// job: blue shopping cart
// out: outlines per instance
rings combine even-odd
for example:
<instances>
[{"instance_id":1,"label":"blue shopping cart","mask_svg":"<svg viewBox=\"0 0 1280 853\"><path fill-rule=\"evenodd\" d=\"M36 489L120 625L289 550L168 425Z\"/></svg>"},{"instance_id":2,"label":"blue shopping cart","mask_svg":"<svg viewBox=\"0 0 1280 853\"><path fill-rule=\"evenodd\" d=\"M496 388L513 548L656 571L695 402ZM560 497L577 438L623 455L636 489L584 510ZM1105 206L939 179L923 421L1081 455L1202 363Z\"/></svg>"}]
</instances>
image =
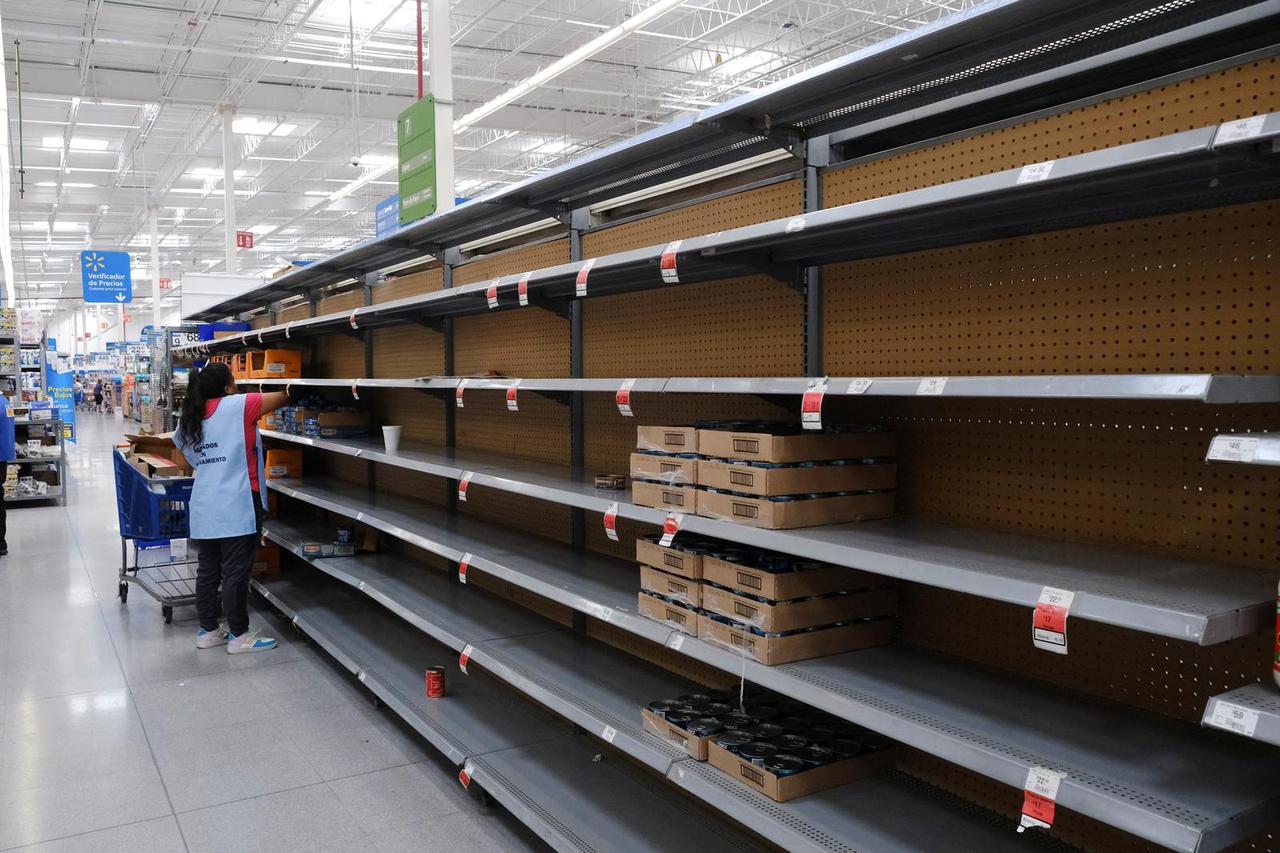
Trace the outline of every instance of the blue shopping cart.
<instances>
[{"instance_id":1,"label":"blue shopping cart","mask_svg":"<svg viewBox=\"0 0 1280 853\"><path fill-rule=\"evenodd\" d=\"M121 602L127 603L129 584L136 584L159 602L166 623L172 622L173 607L194 605L196 556L184 550L188 533L188 507L194 479L190 477L176 478L151 478L132 464L120 449L113 453L119 529L121 538L121 563L118 592Z\"/></svg>"}]
</instances>

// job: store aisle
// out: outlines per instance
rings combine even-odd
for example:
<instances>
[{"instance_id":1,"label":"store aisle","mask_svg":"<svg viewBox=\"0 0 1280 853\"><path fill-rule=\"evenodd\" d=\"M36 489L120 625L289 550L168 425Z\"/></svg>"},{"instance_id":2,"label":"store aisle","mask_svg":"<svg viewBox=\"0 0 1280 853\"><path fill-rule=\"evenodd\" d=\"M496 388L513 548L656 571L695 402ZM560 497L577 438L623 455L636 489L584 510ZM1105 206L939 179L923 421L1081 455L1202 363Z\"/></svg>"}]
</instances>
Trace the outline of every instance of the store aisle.
<instances>
[{"instance_id":1,"label":"store aisle","mask_svg":"<svg viewBox=\"0 0 1280 853\"><path fill-rule=\"evenodd\" d=\"M81 851L153 851L422 850L483 851L537 849L541 843L501 809L485 809L468 796L432 748L390 714L374 707L363 689L319 650L297 639L286 622L255 611L254 624L281 638L281 648L261 655L228 656L222 648L196 651L194 611L179 608L172 625L164 625L158 604L134 587L127 607L116 598L119 551L110 449L122 432L122 422L109 416L81 415L80 447L69 451L70 492L66 507L31 506L9 510L9 556L0 559L0 850Z\"/></svg>"}]
</instances>

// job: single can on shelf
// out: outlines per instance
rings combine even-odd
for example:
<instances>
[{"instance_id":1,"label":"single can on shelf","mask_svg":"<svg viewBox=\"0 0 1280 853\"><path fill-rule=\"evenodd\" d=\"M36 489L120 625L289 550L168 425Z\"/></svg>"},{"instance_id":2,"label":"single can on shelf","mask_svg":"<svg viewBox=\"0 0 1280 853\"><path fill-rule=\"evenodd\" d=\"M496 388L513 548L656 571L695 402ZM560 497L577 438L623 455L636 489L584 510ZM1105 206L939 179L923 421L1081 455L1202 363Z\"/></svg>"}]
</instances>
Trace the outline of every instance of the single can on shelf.
<instances>
[{"instance_id":1,"label":"single can on shelf","mask_svg":"<svg viewBox=\"0 0 1280 853\"><path fill-rule=\"evenodd\" d=\"M429 698L443 698L446 694L445 669L443 666L428 667L425 674L426 686L426 696Z\"/></svg>"}]
</instances>

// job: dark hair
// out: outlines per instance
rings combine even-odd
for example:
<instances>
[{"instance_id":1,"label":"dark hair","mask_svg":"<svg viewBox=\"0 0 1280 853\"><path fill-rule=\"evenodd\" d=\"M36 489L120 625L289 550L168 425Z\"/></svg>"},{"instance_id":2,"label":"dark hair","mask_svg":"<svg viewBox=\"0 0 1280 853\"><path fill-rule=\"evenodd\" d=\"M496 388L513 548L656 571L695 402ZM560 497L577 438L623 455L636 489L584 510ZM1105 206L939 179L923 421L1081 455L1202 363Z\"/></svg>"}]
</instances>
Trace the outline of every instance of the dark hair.
<instances>
[{"instance_id":1,"label":"dark hair","mask_svg":"<svg viewBox=\"0 0 1280 853\"><path fill-rule=\"evenodd\" d=\"M193 447L203 441L203 421L207 401L225 396L227 386L231 384L233 378L230 370L224 362L210 362L202 369L192 368L189 377L187 390L182 406L178 428L180 444Z\"/></svg>"}]
</instances>

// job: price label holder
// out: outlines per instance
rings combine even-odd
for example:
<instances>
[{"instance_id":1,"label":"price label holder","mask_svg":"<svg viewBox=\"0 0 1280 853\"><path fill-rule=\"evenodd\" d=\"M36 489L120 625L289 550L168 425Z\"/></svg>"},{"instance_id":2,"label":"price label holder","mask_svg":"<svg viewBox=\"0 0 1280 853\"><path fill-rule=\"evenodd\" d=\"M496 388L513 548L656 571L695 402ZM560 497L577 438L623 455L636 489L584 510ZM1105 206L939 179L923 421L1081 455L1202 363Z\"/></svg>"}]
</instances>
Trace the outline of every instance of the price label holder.
<instances>
[{"instance_id":1,"label":"price label holder","mask_svg":"<svg viewBox=\"0 0 1280 853\"><path fill-rule=\"evenodd\" d=\"M1033 767L1029 769L1024 788L1024 800L1017 830L1020 834L1028 828L1038 828L1047 829L1052 826L1056 809L1056 798L1063 775L1041 767Z\"/></svg>"},{"instance_id":2,"label":"price label holder","mask_svg":"<svg viewBox=\"0 0 1280 853\"><path fill-rule=\"evenodd\" d=\"M260 347L263 342L263 333L260 329L257 334L258 344Z\"/></svg>"},{"instance_id":3,"label":"price label holder","mask_svg":"<svg viewBox=\"0 0 1280 853\"><path fill-rule=\"evenodd\" d=\"M613 541L619 541L619 537L616 528L616 524L618 508L618 502L613 502L606 510L603 517L603 524L605 532L608 538Z\"/></svg>"},{"instance_id":4,"label":"price label holder","mask_svg":"<svg viewBox=\"0 0 1280 853\"><path fill-rule=\"evenodd\" d=\"M357 317L357 309L353 309L351 313L348 318L348 322L352 330L358 330L359 328L356 317Z\"/></svg>"},{"instance_id":5,"label":"price label holder","mask_svg":"<svg viewBox=\"0 0 1280 853\"><path fill-rule=\"evenodd\" d=\"M617 734L617 730L610 726L605 726L602 733L602 737L608 744L613 744Z\"/></svg>"},{"instance_id":6,"label":"price label holder","mask_svg":"<svg viewBox=\"0 0 1280 853\"><path fill-rule=\"evenodd\" d=\"M498 282L495 280L489 284L486 290L486 297L488 308L491 310L498 308Z\"/></svg>"},{"instance_id":7,"label":"price label holder","mask_svg":"<svg viewBox=\"0 0 1280 853\"><path fill-rule=\"evenodd\" d=\"M854 378L849 383L845 393L852 395L859 395L863 394L871 387L873 380L869 378Z\"/></svg>"},{"instance_id":8,"label":"price label holder","mask_svg":"<svg viewBox=\"0 0 1280 853\"><path fill-rule=\"evenodd\" d=\"M575 296L579 298L586 297L588 292L588 278L590 273L596 262L595 257L587 260L579 270L576 279Z\"/></svg>"},{"instance_id":9,"label":"price label holder","mask_svg":"<svg viewBox=\"0 0 1280 853\"><path fill-rule=\"evenodd\" d=\"M819 430L823 429L822 420L822 406L828 387L827 378L811 380L802 398L802 427L807 430Z\"/></svg>"},{"instance_id":10,"label":"price label holder","mask_svg":"<svg viewBox=\"0 0 1280 853\"><path fill-rule=\"evenodd\" d=\"M797 216L790 219L785 225L784 232L788 234L800 232L804 230L807 224L806 216Z\"/></svg>"},{"instance_id":11,"label":"price label holder","mask_svg":"<svg viewBox=\"0 0 1280 853\"><path fill-rule=\"evenodd\" d=\"M475 475L470 471L464 472L459 480L457 493L459 502L467 502L467 493L471 479Z\"/></svg>"},{"instance_id":12,"label":"price label holder","mask_svg":"<svg viewBox=\"0 0 1280 853\"><path fill-rule=\"evenodd\" d=\"M471 656L474 650L472 644L465 644L463 649L460 654L459 659L459 668L463 674L469 674L467 668Z\"/></svg>"},{"instance_id":13,"label":"price label holder","mask_svg":"<svg viewBox=\"0 0 1280 853\"><path fill-rule=\"evenodd\" d=\"M459 381L455 391L455 402L457 408L464 408L464 393L468 380L465 378Z\"/></svg>"},{"instance_id":14,"label":"price label holder","mask_svg":"<svg viewBox=\"0 0 1280 853\"><path fill-rule=\"evenodd\" d=\"M928 377L922 379L917 389L917 395L926 396L937 396L943 394L947 383L947 377Z\"/></svg>"},{"instance_id":15,"label":"price label holder","mask_svg":"<svg viewBox=\"0 0 1280 853\"><path fill-rule=\"evenodd\" d=\"M458 569L458 578L460 583L467 584L467 573L469 565L474 556L469 552L465 552L459 560Z\"/></svg>"},{"instance_id":16,"label":"price label holder","mask_svg":"<svg viewBox=\"0 0 1280 853\"><path fill-rule=\"evenodd\" d=\"M1266 118L1266 114L1261 114L1242 119L1226 122L1220 125L1215 133L1214 146L1241 141L1256 137L1261 134Z\"/></svg>"},{"instance_id":17,"label":"price label holder","mask_svg":"<svg viewBox=\"0 0 1280 853\"><path fill-rule=\"evenodd\" d=\"M620 414L626 417L633 417L633 412L631 406L631 392L637 379L631 378L623 381L619 387L615 394L615 401Z\"/></svg>"},{"instance_id":18,"label":"price label holder","mask_svg":"<svg viewBox=\"0 0 1280 853\"><path fill-rule=\"evenodd\" d=\"M1258 710L1249 708L1237 704L1214 699L1207 720L1207 724L1213 727L1233 732L1246 737L1253 738L1261 715Z\"/></svg>"},{"instance_id":19,"label":"price label holder","mask_svg":"<svg viewBox=\"0 0 1280 853\"><path fill-rule=\"evenodd\" d=\"M511 412L519 412L518 395L518 387L520 383L521 379L515 379L506 390L505 394L507 410Z\"/></svg>"},{"instance_id":20,"label":"price label holder","mask_svg":"<svg viewBox=\"0 0 1280 853\"><path fill-rule=\"evenodd\" d=\"M528 283L531 276L531 272L525 272L519 279L517 288L518 294L518 304L523 307L529 305L528 290Z\"/></svg>"},{"instance_id":21,"label":"price label holder","mask_svg":"<svg viewBox=\"0 0 1280 853\"><path fill-rule=\"evenodd\" d=\"M683 240L676 240L667 244L663 251L660 261L660 268L662 279L665 284L675 284L679 283L677 263L679 249L682 244Z\"/></svg>"},{"instance_id":22,"label":"price label holder","mask_svg":"<svg viewBox=\"0 0 1280 853\"><path fill-rule=\"evenodd\" d=\"M681 649L686 635L677 631L671 635L667 642L667 646L674 651L680 651Z\"/></svg>"},{"instance_id":23,"label":"price label holder","mask_svg":"<svg viewBox=\"0 0 1280 853\"><path fill-rule=\"evenodd\" d=\"M291 328L293 324L293 321L291 321L286 324L285 331L285 335L286 339L291 339Z\"/></svg>"},{"instance_id":24,"label":"price label holder","mask_svg":"<svg viewBox=\"0 0 1280 853\"><path fill-rule=\"evenodd\" d=\"M354 400L359 401L360 399L358 388L358 383L352 383L350 390Z\"/></svg>"},{"instance_id":25,"label":"price label holder","mask_svg":"<svg viewBox=\"0 0 1280 853\"><path fill-rule=\"evenodd\" d=\"M663 524L663 531L660 540L661 547L670 547L675 535L679 532L681 523L684 517L682 514L668 513Z\"/></svg>"},{"instance_id":26,"label":"price label holder","mask_svg":"<svg viewBox=\"0 0 1280 853\"><path fill-rule=\"evenodd\" d=\"M1033 645L1039 649L1064 655L1068 653L1066 630L1066 623L1075 593L1071 591L1044 586L1042 590L1033 615Z\"/></svg>"},{"instance_id":27,"label":"price label holder","mask_svg":"<svg viewBox=\"0 0 1280 853\"><path fill-rule=\"evenodd\" d=\"M473 765L469 760L464 762L462 769L459 771L458 778L463 787L469 789L473 774Z\"/></svg>"},{"instance_id":28,"label":"price label holder","mask_svg":"<svg viewBox=\"0 0 1280 853\"><path fill-rule=\"evenodd\" d=\"M1231 435L1217 435L1212 441L1206 457L1207 461L1223 461L1248 463L1253 461L1257 454L1260 442L1258 438L1254 437Z\"/></svg>"},{"instance_id":29,"label":"price label holder","mask_svg":"<svg viewBox=\"0 0 1280 853\"><path fill-rule=\"evenodd\" d=\"M1020 171L1015 183L1018 185L1035 182L1042 181L1048 178L1052 172L1055 161L1050 161L1025 165Z\"/></svg>"}]
</instances>

